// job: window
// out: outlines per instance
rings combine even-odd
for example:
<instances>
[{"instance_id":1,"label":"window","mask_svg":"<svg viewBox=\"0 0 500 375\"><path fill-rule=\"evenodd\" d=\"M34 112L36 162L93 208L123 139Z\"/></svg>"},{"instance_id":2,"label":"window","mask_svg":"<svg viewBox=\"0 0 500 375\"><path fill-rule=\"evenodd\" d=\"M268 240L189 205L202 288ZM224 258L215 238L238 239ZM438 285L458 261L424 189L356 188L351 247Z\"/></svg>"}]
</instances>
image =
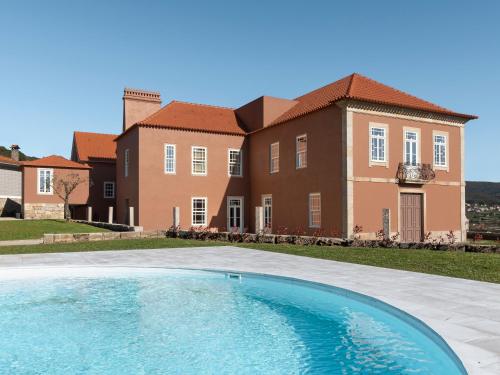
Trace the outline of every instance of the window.
<instances>
[{"instance_id":1,"label":"window","mask_svg":"<svg viewBox=\"0 0 500 375\"><path fill-rule=\"evenodd\" d=\"M236 229L241 232L243 231L243 197L227 197L227 205L228 213L227 217L228 221L228 225L227 227L228 231L232 231Z\"/></svg>"},{"instance_id":2,"label":"window","mask_svg":"<svg viewBox=\"0 0 500 375\"><path fill-rule=\"evenodd\" d=\"M321 197L320 193L313 193L309 194L309 227L314 228L319 228L321 225Z\"/></svg>"},{"instance_id":3,"label":"window","mask_svg":"<svg viewBox=\"0 0 500 375\"><path fill-rule=\"evenodd\" d=\"M192 175L207 175L207 147L202 147L192 146Z\"/></svg>"},{"instance_id":4,"label":"window","mask_svg":"<svg viewBox=\"0 0 500 375\"><path fill-rule=\"evenodd\" d=\"M371 161L378 162L386 162L385 156L386 142L386 129L384 128L373 127L370 129L371 145Z\"/></svg>"},{"instance_id":5,"label":"window","mask_svg":"<svg viewBox=\"0 0 500 375\"><path fill-rule=\"evenodd\" d=\"M262 198L263 211L264 219L264 228L270 230L271 230L272 226L272 196L270 195L263 195Z\"/></svg>"},{"instance_id":6,"label":"window","mask_svg":"<svg viewBox=\"0 0 500 375\"><path fill-rule=\"evenodd\" d=\"M242 150L230 149L228 151L228 172L229 176L242 176Z\"/></svg>"},{"instance_id":7,"label":"window","mask_svg":"<svg viewBox=\"0 0 500 375\"><path fill-rule=\"evenodd\" d=\"M307 135L301 135L296 138L296 169L308 167L307 166Z\"/></svg>"},{"instance_id":8,"label":"window","mask_svg":"<svg viewBox=\"0 0 500 375\"><path fill-rule=\"evenodd\" d=\"M52 190L53 170L51 169L38 169L38 194L52 194Z\"/></svg>"},{"instance_id":9,"label":"window","mask_svg":"<svg viewBox=\"0 0 500 375\"><path fill-rule=\"evenodd\" d=\"M125 149L124 154L124 176L127 177L128 177L129 169L129 149Z\"/></svg>"},{"instance_id":10,"label":"window","mask_svg":"<svg viewBox=\"0 0 500 375\"><path fill-rule=\"evenodd\" d=\"M445 167L447 166L446 145L446 136L444 135L438 134L440 135L434 135L434 163L436 166Z\"/></svg>"},{"instance_id":11,"label":"window","mask_svg":"<svg viewBox=\"0 0 500 375\"><path fill-rule=\"evenodd\" d=\"M417 146L418 138L417 132L411 131L405 131L405 154L404 161L406 165L416 166L418 162L417 150Z\"/></svg>"},{"instance_id":12,"label":"window","mask_svg":"<svg viewBox=\"0 0 500 375\"><path fill-rule=\"evenodd\" d=\"M274 173L279 172L279 142L277 142L270 145L270 173Z\"/></svg>"},{"instance_id":13,"label":"window","mask_svg":"<svg viewBox=\"0 0 500 375\"><path fill-rule=\"evenodd\" d=\"M192 226L206 226L207 220L207 198L203 197L196 197L192 199Z\"/></svg>"},{"instance_id":14,"label":"window","mask_svg":"<svg viewBox=\"0 0 500 375\"><path fill-rule=\"evenodd\" d=\"M164 162L164 172L167 174L175 174L176 172L176 146L172 144L167 144L165 145L164 154L165 159Z\"/></svg>"},{"instance_id":15,"label":"window","mask_svg":"<svg viewBox=\"0 0 500 375\"><path fill-rule=\"evenodd\" d=\"M113 182L104 182L104 198L114 198L115 196L115 183Z\"/></svg>"}]
</instances>

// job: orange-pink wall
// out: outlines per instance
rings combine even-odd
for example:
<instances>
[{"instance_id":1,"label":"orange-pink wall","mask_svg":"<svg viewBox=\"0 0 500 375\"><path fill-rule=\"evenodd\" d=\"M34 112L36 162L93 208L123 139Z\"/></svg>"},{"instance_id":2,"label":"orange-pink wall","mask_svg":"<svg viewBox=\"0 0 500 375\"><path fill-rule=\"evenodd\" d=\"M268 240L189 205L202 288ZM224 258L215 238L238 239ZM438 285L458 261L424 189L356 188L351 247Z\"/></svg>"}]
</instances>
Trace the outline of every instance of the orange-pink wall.
<instances>
[{"instance_id":1,"label":"orange-pink wall","mask_svg":"<svg viewBox=\"0 0 500 375\"><path fill-rule=\"evenodd\" d=\"M180 226L187 229L191 227L191 197L207 197L207 227L227 228L227 196L243 196L245 206L247 202L247 150L244 144L244 137L187 131L141 127L134 130L133 138L128 135L120 140L118 144L117 180L119 189L118 198L118 220L124 221L124 201L128 196L135 208L136 218L135 224L142 226L146 229L168 229L173 223L172 207L180 207ZM191 176L191 146L200 146L207 147L207 176ZM243 149L243 177L228 177L228 148ZM176 144L176 174L172 175L164 173L164 144ZM130 161L134 165L129 171L129 179L123 177L123 149L130 147ZM243 214L249 213L246 206ZM139 166L138 179L137 178L137 165ZM245 227L248 222L245 218Z\"/></svg>"},{"instance_id":2,"label":"orange-pink wall","mask_svg":"<svg viewBox=\"0 0 500 375\"><path fill-rule=\"evenodd\" d=\"M138 152L139 142L139 129L135 127L122 136L117 143L116 178L116 188L117 222L127 224L127 207L126 202L128 199L130 207L134 207L134 224L139 226L138 221L139 197L139 188L138 184L139 174L138 168L139 158ZM124 154L126 149L129 149L129 160L128 177L124 177Z\"/></svg>"},{"instance_id":3,"label":"orange-pink wall","mask_svg":"<svg viewBox=\"0 0 500 375\"><path fill-rule=\"evenodd\" d=\"M426 122L365 114L353 113L353 175L355 180L353 184L353 225L359 225L363 227L363 232L375 232L383 228L382 209L388 207L391 211L391 231L396 233L399 229L399 216L398 197L401 192L416 192L424 194L424 232L433 231L459 231L461 227L461 189L459 185L461 181L461 149L460 128L456 126L444 125ZM436 178L427 184L419 185L402 185L395 182L373 182L355 181L360 178L370 178L395 179L399 163L403 161L403 127L420 129L421 163L433 164L433 131L448 132L448 161L449 171L435 170ZM369 160L369 122L388 124L388 166L369 166Z\"/></svg>"},{"instance_id":4,"label":"orange-pink wall","mask_svg":"<svg viewBox=\"0 0 500 375\"><path fill-rule=\"evenodd\" d=\"M63 203L63 200L54 192L51 194L38 194L38 176L37 167L31 167L25 166L23 169L23 203ZM80 205L81 204L87 204L89 196L89 186L88 181L89 173L89 169L73 169L44 167L43 169L53 169L54 177L60 176L61 177L71 174L78 174L87 181L79 185L70 196L70 204Z\"/></svg>"},{"instance_id":5,"label":"orange-pink wall","mask_svg":"<svg viewBox=\"0 0 500 375\"><path fill-rule=\"evenodd\" d=\"M436 181L460 181L461 160L460 145L460 128L456 126L443 125L426 122L365 114L353 113L353 143L354 147L353 172L354 176L389 178L395 178L399 162L403 162L403 128L406 127L420 129L421 137L421 163L428 163L432 165L433 159L433 140L432 131L437 131L448 132L449 136L449 172L441 171L436 171ZM369 154L370 150L369 141L369 122L388 124L389 133L389 167L379 166L369 166Z\"/></svg>"},{"instance_id":6,"label":"orange-pink wall","mask_svg":"<svg viewBox=\"0 0 500 375\"><path fill-rule=\"evenodd\" d=\"M289 233L301 228L311 235L316 229L309 229L309 193L321 193L321 226L327 233L336 232L342 230L342 184L341 180L342 170L342 148L341 109L335 106L327 108L293 120L285 124L276 126L251 134L249 138L250 154L251 227L254 231L255 207L262 205L262 194L272 194L273 202L273 232L277 231L279 226L286 227ZM307 134L307 167L302 169L296 169L296 136ZM280 155L279 172L270 174L269 169L269 151L270 145L279 140L279 151Z\"/></svg>"},{"instance_id":7,"label":"orange-pink wall","mask_svg":"<svg viewBox=\"0 0 500 375\"><path fill-rule=\"evenodd\" d=\"M108 221L108 211L110 206L115 207L115 198L108 198L104 198L104 182L115 182L116 176L116 167L115 162L96 161L87 163L91 167L90 176L92 183L90 187L89 206L92 206L93 218L96 221ZM116 198L116 183L115 185L115 196Z\"/></svg>"}]
</instances>

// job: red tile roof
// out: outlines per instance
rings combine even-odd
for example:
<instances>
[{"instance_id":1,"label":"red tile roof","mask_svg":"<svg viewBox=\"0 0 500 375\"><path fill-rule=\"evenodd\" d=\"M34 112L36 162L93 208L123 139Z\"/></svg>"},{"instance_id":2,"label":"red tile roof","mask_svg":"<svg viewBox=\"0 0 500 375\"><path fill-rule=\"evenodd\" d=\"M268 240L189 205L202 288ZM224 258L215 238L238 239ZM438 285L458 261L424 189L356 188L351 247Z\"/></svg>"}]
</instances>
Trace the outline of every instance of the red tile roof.
<instances>
[{"instance_id":1,"label":"red tile roof","mask_svg":"<svg viewBox=\"0 0 500 375\"><path fill-rule=\"evenodd\" d=\"M88 161L92 159L105 159L116 160L116 144L114 140L118 135L97 133L81 132L76 131L74 134L74 144L79 161Z\"/></svg>"},{"instance_id":2,"label":"red tile roof","mask_svg":"<svg viewBox=\"0 0 500 375\"><path fill-rule=\"evenodd\" d=\"M60 168L81 169L91 169L88 165L75 162L67 159L61 156L56 155L52 155L43 158L31 161L27 161L21 162L21 166L38 167L51 167Z\"/></svg>"},{"instance_id":3,"label":"red tile roof","mask_svg":"<svg viewBox=\"0 0 500 375\"><path fill-rule=\"evenodd\" d=\"M177 101L173 101L137 124L144 125L154 126L177 129L201 131L227 134L244 135L245 131L240 127L234 110L230 108L190 103Z\"/></svg>"},{"instance_id":4,"label":"red tile roof","mask_svg":"<svg viewBox=\"0 0 500 375\"><path fill-rule=\"evenodd\" d=\"M18 165L21 164L17 161L11 158L4 156L0 155L0 164L7 164Z\"/></svg>"},{"instance_id":5,"label":"red tile roof","mask_svg":"<svg viewBox=\"0 0 500 375\"><path fill-rule=\"evenodd\" d=\"M476 116L458 113L452 111L423 100L358 74L354 73L346 77L296 98L299 103L275 120L272 125L284 122L311 112L325 107L333 103L344 99L348 99L388 105L419 110L446 115L455 116L467 119L473 119L477 118Z\"/></svg>"}]
</instances>

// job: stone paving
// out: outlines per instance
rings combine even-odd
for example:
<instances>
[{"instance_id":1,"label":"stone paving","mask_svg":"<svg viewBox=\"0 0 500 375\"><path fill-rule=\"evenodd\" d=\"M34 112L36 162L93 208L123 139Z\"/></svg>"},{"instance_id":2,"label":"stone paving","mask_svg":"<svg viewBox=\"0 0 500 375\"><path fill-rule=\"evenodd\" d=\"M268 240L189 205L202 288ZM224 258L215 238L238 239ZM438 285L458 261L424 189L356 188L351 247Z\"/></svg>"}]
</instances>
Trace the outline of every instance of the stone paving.
<instances>
[{"instance_id":1,"label":"stone paving","mask_svg":"<svg viewBox=\"0 0 500 375\"><path fill-rule=\"evenodd\" d=\"M8 255L0 256L0 278L3 267L78 266L156 266L176 268L212 269L261 273L297 278L336 286L374 297L403 310L423 321L443 337L462 360L470 375L482 374L487 375L500 374L500 284L496 284L360 265L226 246L219 247L146 250L111 251L93 252L38 254Z\"/></svg>"}]
</instances>

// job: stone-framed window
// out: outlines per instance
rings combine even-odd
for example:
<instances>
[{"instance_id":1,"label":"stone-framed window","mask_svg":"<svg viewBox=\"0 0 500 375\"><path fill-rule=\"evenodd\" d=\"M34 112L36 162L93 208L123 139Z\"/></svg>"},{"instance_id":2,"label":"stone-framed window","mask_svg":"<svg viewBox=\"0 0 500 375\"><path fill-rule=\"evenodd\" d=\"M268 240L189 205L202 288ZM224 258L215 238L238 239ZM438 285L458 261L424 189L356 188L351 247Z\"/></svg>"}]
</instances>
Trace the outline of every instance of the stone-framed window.
<instances>
[{"instance_id":1,"label":"stone-framed window","mask_svg":"<svg viewBox=\"0 0 500 375\"><path fill-rule=\"evenodd\" d=\"M192 197L192 226L207 226L207 197Z\"/></svg>"},{"instance_id":2,"label":"stone-framed window","mask_svg":"<svg viewBox=\"0 0 500 375\"><path fill-rule=\"evenodd\" d=\"M317 228L321 227L321 194L319 193L310 193L309 196L309 227L312 228Z\"/></svg>"},{"instance_id":3,"label":"stone-framed window","mask_svg":"<svg viewBox=\"0 0 500 375\"><path fill-rule=\"evenodd\" d=\"M198 146L192 146L192 175L196 175L207 176L207 148Z\"/></svg>"},{"instance_id":4,"label":"stone-framed window","mask_svg":"<svg viewBox=\"0 0 500 375\"><path fill-rule=\"evenodd\" d=\"M243 168L242 157L242 150L238 149L228 149L228 175L231 176L242 177L243 175L243 171L242 166Z\"/></svg>"},{"instance_id":5,"label":"stone-framed window","mask_svg":"<svg viewBox=\"0 0 500 375\"><path fill-rule=\"evenodd\" d=\"M298 136L296 138L296 168L298 169L307 167L307 136L308 135L305 134Z\"/></svg>"},{"instance_id":6,"label":"stone-framed window","mask_svg":"<svg viewBox=\"0 0 500 375\"><path fill-rule=\"evenodd\" d=\"M54 177L53 174L53 169L49 169L39 168L37 171L38 178L37 191L38 194L44 194L49 195L53 194L52 183Z\"/></svg>"},{"instance_id":7,"label":"stone-framed window","mask_svg":"<svg viewBox=\"0 0 500 375\"><path fill-rule=\"evenodd\" d=\"M279 172L279 142L276 142L270 145L270 173L275 173Z\"/></svg>"},{"instance_id":8,"label":"stone-framed window","mask_svg":"<svg viewBox=\"0 0 500 375\"><path fill-rule=\"evenodd\" d=\"M107 181L109 182L104 182L104 198L108 199L112 199L115 198L115 182L113 182Z\"/></svg>"}]
</instances>

